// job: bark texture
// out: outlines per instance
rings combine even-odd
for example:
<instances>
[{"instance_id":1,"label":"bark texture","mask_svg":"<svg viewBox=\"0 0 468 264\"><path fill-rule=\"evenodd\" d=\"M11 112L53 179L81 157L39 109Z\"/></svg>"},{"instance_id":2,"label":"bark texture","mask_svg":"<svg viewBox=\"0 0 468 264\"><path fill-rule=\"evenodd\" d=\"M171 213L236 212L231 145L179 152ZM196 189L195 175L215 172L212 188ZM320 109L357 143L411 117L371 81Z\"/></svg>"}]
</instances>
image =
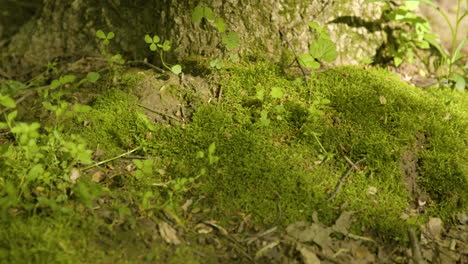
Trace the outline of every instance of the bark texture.
<instances>
[{"instance_id":1,"label":"bark texture","mask_svg":"<svg viewBox=\"0 0 468 264\"><path fill-rule=\"evenodd\" d=\"M42 7L32 20L24 25L11 41L8 49L10 53L22 58L23 63L30 65L42 65L57 57L82 56L98 54L100 42L95 36L95 32L100 29L106 32L113 31L116 35L110 46L112 52L121 53L128 58L140 59L153 56L143 38L145 34L155 34L172 42L171 61L191 55L217 56L224 51L220 45L220 36L210 24L204 22L193 24L191 16L192 11L201 1L185 0L178 1L168 0L72 0L68 1L54 0L43 0ZM362 5L363 0L314 0L310 1L298 0L212 0L204 5L212 8L217 16L225 19L230 29L238 33L241 38L241 47L237 52L244 54L261 51L269 54L273 57L278 57L282 49L287 47L279 32L282 31L297 53L305 52L311 40L311 32L307 25L308 21L316 21L327 26L341 54L336 63L343 64L351 63L356 59L371 58L379 46L385 39L385 34L380 31L372 30L373 25L370 21L374 21L380 17L379 4Z\"/></svg>"}]
</instances>

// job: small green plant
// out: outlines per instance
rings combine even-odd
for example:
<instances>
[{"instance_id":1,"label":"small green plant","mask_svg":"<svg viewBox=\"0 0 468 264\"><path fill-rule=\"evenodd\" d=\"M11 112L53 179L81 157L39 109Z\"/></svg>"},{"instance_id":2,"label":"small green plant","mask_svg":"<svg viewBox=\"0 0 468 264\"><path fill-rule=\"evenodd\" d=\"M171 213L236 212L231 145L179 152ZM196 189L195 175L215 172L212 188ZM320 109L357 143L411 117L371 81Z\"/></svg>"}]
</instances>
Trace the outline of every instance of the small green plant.
<instances>
[{"instance_id":1,"label":"small green plant","mask_svg":"<svg viewBox=\"0 0 468 264\"><path fill-rule=\"evenodd\" d=\"M149 46L150 50L155 52L158 51L160 56L161 62L164 67L169 70L175 74L180 74L182 71L182 67L178 64L171 66L165 63L163 53L169 51L171 48L171 44L169 40L165 40L162 44L160 43L161 39L158 35L154 35L153 37L147 34L144 39L147 44L149 44Z\"/></svg>"},{"instance_id":2,"label":"small green plant","mask_svg":"<svg viewBox=\"0 0 468 264\"><path fill-rule=\"evenodd\" d=\"M455 23L451 22L447 14L438 6L430 0L401 0L405 5L390 13L390 20L399 21L415 26L415 32L411 33L401 32L397 38L399 41L400 47L393 52L395 59L395 65L398 66L407 54L411 60L414 48L429 48L429 44L436 48L442 58L442 63L447 67L445 77L453 82L456 89L462 91L465 89L466 81L462 74L455 72L455 67L458 61L466 57L461 54L461 50L463 46L468 40L467 36L457 44L457 39L460 26L462 22L468 14L467 12L462 13L462 0L457 0L457 8L456 12ZM445 50L439 43L436 35L430 33L430 28L427 20L417 15L412 12L420 2L429 5L441 14L448 26L451 34L451 41L452 43L450 51ZM363 3L382 2L390 2L390 0L368 0Z\"/></svg>"},{"instance_id":3,"label":"small green plant","mask_svg":"<svg viewBox=\"0 0 468 264\"><path fill-rule=\"evenodd\" d=\"M192 14L192 21L195 23L201 22L203 18L214 26L220 35L221 39L221 42L228 51L231 52L239 47L240 38L238 34L233 31L229 31L226 23L223 18L216 17L212 9L208 7L198 5L194 10ZM221 58L216 58L210 61L210 66L217 69L222 69L222 62ZM237 54L231 53L229 55L229 59L234 62L238 62L239 58Z\"/></svg>"},{"instance_id":4,"label":"small green plant","mask_svg":"<svg viewBox=\"0 0 468 264\"><path fill-rule=\"evenodd\" d=\"M315 34L315 40L309 47L309 53L303 54L299 56L299 63L304 67L314 70L318 69L321 65L321 62L324 61L331 63L335 60L338 55L335 43L330 39L330 35L326 31L325 27L321 27L318 23L314 22L309 22L308 24L310 28L314 30Z\"/></svg>"},{"instance_id":5,"label":"small green plant","mask_svg":"<svg viewBox=\"0 0 468 264\"><path fill-rule=\"evenodd\" d=\"M113 69L115 64L122 65L125 63L125 60L123 59L121 54L109 55L108 46L110 44L110 40L114 39L116 37L115 36L114 32L105 33L101 30L96 31L96 37L102 40L104 47L101 52L103 56L105 56L107 59L109 66Z\"/></svg>"},{"instance_id":6,"label":"small green plant","mask_svg":"<svg viewBox=\"0 0 468 264\"><path fill-rule=\"evenodd\" d=\"M283 120L283 115L286 111L284 107L282 99L284 95L284 90L280 87L275 86L270 89L268 94L266 96L266 90L262 87L258 89L255 96L257 100L261 101L262 107L260 113L259 124L262 126L270 126L271 121L268 117L269 112L276 115L276 120Z\"/></svg>"},{"instance_id":7,"label":"small green plant","mask_svg":"<svg viewBox=\"0 0 468 264\"><path fill-rule=\"evenodd\" d=\"M2 142L0 149L0 189L6 188L6 192L0 190L0 201L3 216L10 209L30 211L38 207L46 208L63 213L72 213L72 209L63 204L69 198L65 190L74 186L79 176L77 168L81 164L90 164L92 151L87 149L84 140L75 135L66 135L63 131L63 127L58 123L63 118L70 117L81 112L85 112L91 110L89 106L68 103L61 98L69 88L77 87L85 82L96 82L100 75L96 73L90 73L77 83L75 75L65 75L52 81L50 85L35 88L44 108L55 114L55 119L46 125L36 122L27 123L18 120L17 104L9 94L0 94L0 104L3 108L3 120L0 120L0 129L11 135L8 141ZM80 189L75 189L75 197L89 207L92 200L89 196L80 195ZM7 186L16 186L14 192ZM93 183L89 183L87 187L92 188Z\"/></svg>"}]
</instances>

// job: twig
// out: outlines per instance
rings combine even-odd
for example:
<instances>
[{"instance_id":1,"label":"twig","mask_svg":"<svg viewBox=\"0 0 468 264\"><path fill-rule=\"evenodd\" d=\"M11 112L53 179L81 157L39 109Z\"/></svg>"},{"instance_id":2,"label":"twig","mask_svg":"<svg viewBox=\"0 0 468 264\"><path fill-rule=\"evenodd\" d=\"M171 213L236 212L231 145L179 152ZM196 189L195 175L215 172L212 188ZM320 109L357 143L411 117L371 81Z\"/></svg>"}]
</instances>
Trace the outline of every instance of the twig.
<instances>
[{"instance_id":1,"label":"twig","mask_svg":"<svg viewBox=\"0 0 468 264\"><path fill-rule=\"evenodd\" d=\"M348 162L351 163L351 167L348 170L346 174L342 177L341 178L336 187L334 192L333 193L326 201L321 204L324 204L330 202L338 193L341 187L347 178L350 174L353 169L357 169L357 165L366 159L367 158L363 158L354 163L345 156L346 157Z\"/></svg>"},{"instance_id":2,"label":"twig","mask_svg":"<svg viewBox=\"0 0 468 264\"><path fill-rule=\"evenodd\" d=\"M420 249L418 240L414 229L413 228L409 228L408 230L408 234L410 241L412 256L412 258L415 264L426 264L421 254L421 250Z\"/></svg>"},{"instance_id":3,"label":"twig","mask_svg":"<svg viewBox=\"0 0 468 264\"><path fill-rule=\"evenodd\" d=\"M96 167L103 164L120 158L130 154L136 151L142 147L140 146L138 147L133 149L129 151L112 158L105 160L99 162L88 166L80 169L80 171L84 171L94 167Z\"/></svg>"},{"instance_id":4,"label":"twig","mask_svg":"<svg viewBox=\"0 0 468 264\"><path fill-rule=\"evenodd\" d=\"M137 60L133 61L127 61L127 64L134 65L138 64L142 64L158 71L162 73L166 72L166 71L152 64L142 60Z\"/></svg>"},{"instance_id":5,"label":"twig","mask_svg":"<svg viewBox=\"0 0 468 264\"><path fill-rule=\"evenodd\" d=\"M174 116L160 112L140 104L138 104L138 106L143 108L151 112L167 117L174 119L178 121L182 121L180 119Z\"/></svg>"},{"instance_id":6,"label":"twig","mask_svg":"<svg viewBox=\"0 0 468 264\"><path fill-rule=\"evenodd\" d=\"M298 65L303 75L307 86L309 86L307 79L307 76L304 69L303 68L300 63L298 57L289 42L286 35L283 33L282 29L279 29L280 36L283 37L287 44L289 49L291 50L294 56L294 59Z\"/></svg>"}]
</instances>

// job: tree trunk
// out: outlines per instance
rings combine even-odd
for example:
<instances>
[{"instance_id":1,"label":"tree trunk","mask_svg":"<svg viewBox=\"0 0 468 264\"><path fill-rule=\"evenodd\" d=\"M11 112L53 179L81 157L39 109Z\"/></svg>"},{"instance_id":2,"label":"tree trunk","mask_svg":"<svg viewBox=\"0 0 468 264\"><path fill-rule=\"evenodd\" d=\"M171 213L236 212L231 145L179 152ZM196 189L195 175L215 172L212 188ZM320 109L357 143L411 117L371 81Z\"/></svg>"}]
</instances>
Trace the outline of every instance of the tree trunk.
<instances>
[{"instance_id":1,"label":"tree trunk","mask_svg":"<svg viewBox=\"0 0 468 264\"><path fill-rule=\"evenodd\" d=\"M9 43L8 52L21 59L24 65L41 66L56 57L85 56L98 54L100 42L94 35L99 28L105 32L113 31L117 37L111 41L110 49L114 53L120 53L130 59L140 59L153 56L144 40L144 34L157 35L172 42L172 49L168 53L170 62L192 55L214 56L224 52L220 45L220 37L215 28L205 22L192 23L192 11L199 2L190 0L181 1L163 0L75 0L71 1L51 0L43 0L43 5L34 17L22 27ZM343 17L359 17L365 20L377 20L380 16L380 7L375 4L364 5L354 0L314 0L310 1L298 0L213 0L207 6L212 8L216 16L225 18L229 29L237 32L241 39L241 46L236 52L243 54L260 51L277 59L283 50L289 48L285 41L287 40L296 53L302 53L306 51L312 36L306 22L317 21L322 25L326 25L341 54L337 61L338 64L352 63L356 58L371 58L386 36L381 32L368 30L362 25L351 27L336 18ZM280 30L285 34L281 37Z\"/></svg>"}]
</instances>

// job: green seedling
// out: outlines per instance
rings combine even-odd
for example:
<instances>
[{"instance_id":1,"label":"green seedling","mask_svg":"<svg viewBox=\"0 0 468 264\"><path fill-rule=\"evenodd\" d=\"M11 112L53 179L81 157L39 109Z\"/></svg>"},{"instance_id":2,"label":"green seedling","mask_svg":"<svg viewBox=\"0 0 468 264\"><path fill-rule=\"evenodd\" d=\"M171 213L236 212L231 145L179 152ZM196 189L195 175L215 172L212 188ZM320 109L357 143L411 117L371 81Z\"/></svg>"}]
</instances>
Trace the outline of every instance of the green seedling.
<instances>
[{"instance_id":1,"label":"green seedling","mask_svg":"<svg viewBox=\"0 0 468 264\"><path fill-rule=\"evenodd\" d=\"M115 36L116 35L112 32L110 32L106 35L102 30L98 30L96 33L96 35L100 40L101 38L104 45L109 45L109 40L113 39Z\"/></svg>"},{"instance_id":2,"label":"green seedling","mask_svg":"<svg viewBox=\"0 0 468 264\"><path fill-rule=\"evenodd\" d=\"M321 27L318 23L314 22L308 22L308 26L314 30L316 34L316 39L309 47L309 53L303 54L299 56L299 63L304 67L315 70L321 67L321 61L325 61L331 63L335 60L338 55L335 43L330 39L330 35L326 32L325 27Z\"/></svg>"},{"instance_id":3,"label":"green seedling","mask_svg":"<svg viewBox=\"0 0 468 264\"><path fill-rule=\"evenodd\" d=\"M169 51L171 48L171 44L169 40L165 40L162 44L160 42L161 40L159 36L155 35L152 38L151 36L147 34L144 39L147 44L149 44L149 46L150 50L155 52L158 51L160 55L161 62L165 68L169 70L175 74L180 74L182 71L182 67L178 64L171 66L165 63L163 55L163 53Z\"/></svg>"},{"instance_id":4,"label":"green seedling","mask_svg":"<svg viewBox=\"0 0 468 264\"><path fill-rule=\"evenodd\" d=\"M447 70L445 77L453 82L456 89L462 91L465 89L466 83L466 78L454 71L454 66L461 60L466 57L461 54L461 50L464 45L468 41L468 37L463 38L457 45L457 39L461 23L467 17L468 12L462 12L462 0L458 0L455 19L455 23L451 22L447 14L438 6L430 0L400 0L406 3L405 7L401 7L395 12L394 21L401 21L409 24L415 26L416 31L415 42L417 48L427 48L431 45L437 50L442 58L442 62L446 66ZM438 38L435 34L431 34L427 21L411 12L420 2L428 5L433 8L442 15L448 26L451 34L451 43L452 43L450 51L445 50L439 43ZM368 0L363 3L382 2L390 2L390 0ZM404 47L403 51L412 53L411 47ZM406 36L403 32L401 35L401 44L403 44ZM397 52L397 57L396 64L402 60L402 57ZM466 1L466 5L468 5L468 1Z\"/></svg>"},{"instance_id":5,"label":"green seedling","mask_svg":"<svg viewBox=\"0 0 468 264\"><path fill-rule=\"evenodd\" d=\"M192 14L192 21L195 23L201 22L203 18L214 26L220 35L221 39L221 42L229 53L240 47L240 37L236 32L232 31L228 31L228 27L225 20L221 18L215 16L213 11L210 7L196 6ZM220 58L216 58L210 61L210 66L219 70L222 68L222 61ZM238 56L234 53L229 54L229 59L233 62L238 62L239 60Z\"/></svg>"}]
</instances>

